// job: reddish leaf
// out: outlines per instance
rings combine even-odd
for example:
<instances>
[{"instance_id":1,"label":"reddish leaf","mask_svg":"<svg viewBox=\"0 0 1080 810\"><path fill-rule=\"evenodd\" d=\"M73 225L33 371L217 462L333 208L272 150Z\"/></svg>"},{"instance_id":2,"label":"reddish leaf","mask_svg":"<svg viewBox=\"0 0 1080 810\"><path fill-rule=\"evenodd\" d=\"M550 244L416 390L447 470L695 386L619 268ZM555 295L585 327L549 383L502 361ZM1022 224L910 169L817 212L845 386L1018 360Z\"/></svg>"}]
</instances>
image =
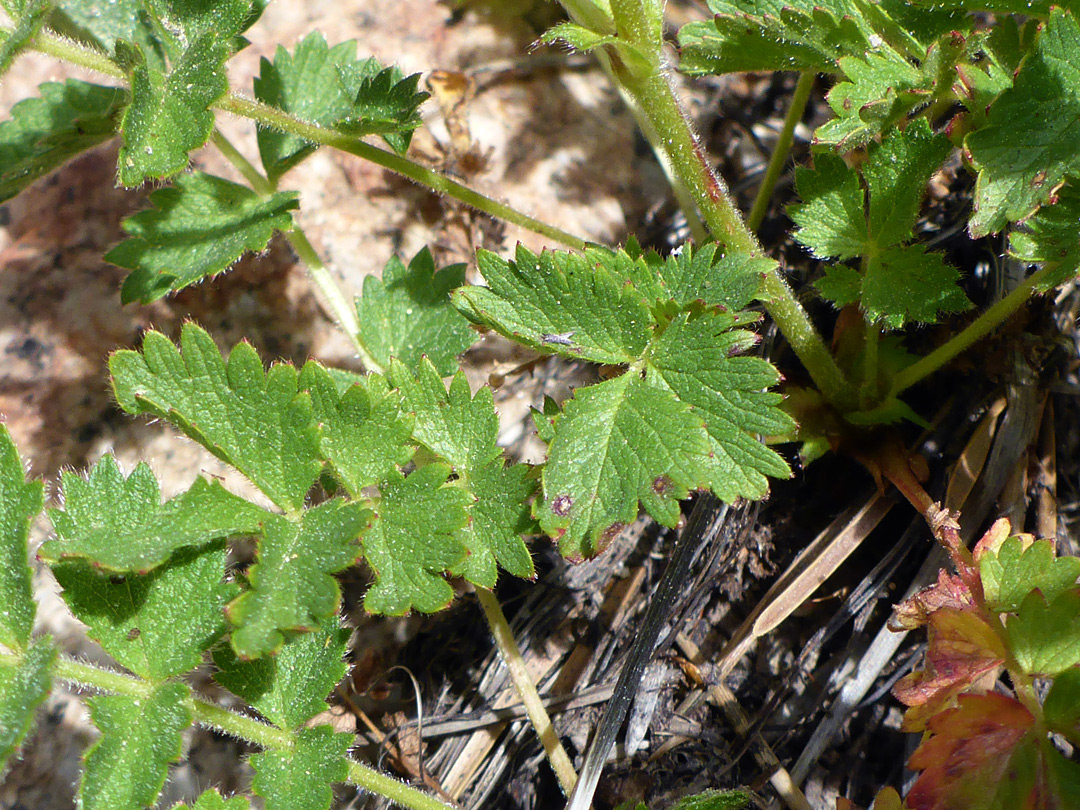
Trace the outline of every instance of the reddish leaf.
<instances>
[{"instance_id":1,"label":"reddish leaf","mask_svg":"<svg viewBox=\"0 0 1080 810\"><path fill-rule=\"evenodd\" d=\"M912 630L927 624L929 616L936 611L947 608L959 611L969 611L975 607L970 591L960 578L940 569L937 583L920 591L895 607L893 619L890 623L893 630Z\"/></svg>"},{"instance_id":2,"label":"reddish leaf","mask_svg":"<svg viewBox=\"0 0 1080 810\"><path fill-rule=\"evenodd\" d=\"M958 707L938 714L929 721L930 735L911 756L908 767L922 772L906 798L907 805L914 810L980 810L993 808L1027 810L1054 807L1058 805L1033 802L1041 790L1037 790L1037 772L1040 768L1038 745L1030 734L1034 720L1029 711L1015 699L994 693L983 695L961 695Z\"/></svg>"},{"instance_id":3,"label":"reddish leaf","mask_svg":"<svg viewBox=\"0 0 1080 810\"><path fill-rule=\"evenodd\" d=\"M976 612L947 607L934 610L929 616L929 643L923 668L902 679L893 690L894 695L909 708L904 717L903 728L908 731L922 731L931 717L949 706L958 693L966 689L992 686L1006 655L1000 640L985 619ZM985 684L976 683L985 678Z\"/></svg>"}]
</instances>

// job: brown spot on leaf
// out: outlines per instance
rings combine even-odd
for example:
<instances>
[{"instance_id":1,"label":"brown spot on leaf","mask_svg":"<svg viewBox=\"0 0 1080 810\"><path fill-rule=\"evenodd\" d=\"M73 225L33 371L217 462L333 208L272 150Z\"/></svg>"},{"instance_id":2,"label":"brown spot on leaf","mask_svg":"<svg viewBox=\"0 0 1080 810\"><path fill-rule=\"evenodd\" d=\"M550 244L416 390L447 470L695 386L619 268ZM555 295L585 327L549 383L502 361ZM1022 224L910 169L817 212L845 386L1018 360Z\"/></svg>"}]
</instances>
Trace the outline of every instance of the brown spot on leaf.
<instances>
[{"instance_id":1,"label":"brown spot on leaf","mask_svg":"<svg viewBox=\"0 0 1080 810\"><path fill-rule=\"evenodd\" d=\"M652 483L652 489L657 495L662 497L668 494L671 490L673 486L672 480L667 475L662 475L657 477L656 477Z\"/></svg>"},{"instance_id":2,"label":"brown spot on leaf","mask_svg":"<svg viewBox=\"0 0 1080 810\"><path fill-rule=\"evenodd\" d=\"M1031 184L1033 188L1038 188L1042 186L1045 182L1047 178L1047 175L1045 171L1039 171L1033 179Z\"/></svg>"},{"instance_id":3,"label":"brown spot on leaf","mask_svg":"<svg viewBox=\"0 0 1080 810\"><path fill-rule=\"evenodd\" d=\"M556 497L553 501L551 507L553 513L561 517L565 517L569 515L573 500L570 495L564 494Z\"/></svg>"}]
</instances>

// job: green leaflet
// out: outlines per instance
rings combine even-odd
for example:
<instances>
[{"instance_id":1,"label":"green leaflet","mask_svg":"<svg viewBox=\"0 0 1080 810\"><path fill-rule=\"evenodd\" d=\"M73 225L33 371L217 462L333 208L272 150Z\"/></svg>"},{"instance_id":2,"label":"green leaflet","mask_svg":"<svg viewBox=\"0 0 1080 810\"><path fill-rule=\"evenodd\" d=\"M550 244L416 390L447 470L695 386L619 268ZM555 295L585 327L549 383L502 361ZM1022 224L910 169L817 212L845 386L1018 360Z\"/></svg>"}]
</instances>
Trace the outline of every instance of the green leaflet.
<instances>
[{"instance_id":1,"label":"green leaflet","mask_svg":"<svg viewBox=\"0 0 1080 810\"><path fill-rule=\"evenodd\" d=\"M1022 601L1016 614L1009 617L1006 627L1010 650L1025 673L1049 676L1054 676L1080 663L1080 590L1074 587L1047 598L1037 590L1030 592Z\"/></svg>"},{"instance_id":2,"label":"green leaflet","mask_svg":"<svg viewBox=\"0 0 1080 810\"><path fill-rule=\"evenodd\" d=\"M379 134L398 152L406 151L413 131L421 124L417 109L428 95L416 92L417 77L404 78L395 68L384 69L376 59L356 60L356 42L350 41L329 48L321 32L313 32L300 41L292 54L279 46L272 63L264 58L253 86L256 98L312 123L327 127L340 127L361 134ZM258 133L258 144L263 164L272 183L314 151L317 145L296 136L261 128Z\"/></svg>"},{"instance_id":3,"label":"green leaflet","mask_svg":"<svg viewBox=\"0 0 1080 810\"><path fill-rule=\"evenodd\" d=\"M214 674L215 680L248 703L267 719L283 729L293 729L326 709L326 697L347 672L343 659L350 632L347 628L342 628L338 617L333 615L322 621L317 630L290 637L277 654L250 661L239 660L229 646L220 646L213 651L214 662L220 670Z\"/></svg>"},{"instance_id":4,"label":"green leaflet","mask_svg":"<svg viewBox=\"0 0 1080 810\"><path fill-rule=\"evenodd\" d=\"M403 153L408 149L413 131L422 123L417 109L428 98L428 94L417 90L420 74L405 77L397 67L380 68L377 62L370 59L362 63L347 62L339 67L340 80L351 103L349 113L335 124L336 128L353 135L379 134L396 152Z\"/></svg>"},{"instance_id":5,"label":"green leaflet","mask_svg":"<svg viewBox=\"0 0 1080 810\"><path fill-rule=\"evenodd\" d=\"M782 396L764 390L778 383L779 375L771 365L760 358L735 356L756 345L757 335L731 328L737 324L733 316L723 313L692 320L683 315L674 321L657 341L649 357L656 376L700 417L704 416L710 451L706 474L709 487L722 501L733 502L739 497L758 499L768 494L768 477L787 478L790 472L785 461L755 437L782 435L794 429L794 421L779 409Z\"/></svg>"},{"instance_id":6,"label":"green leaflet","mask_svg":"<svg viewBox=\"0 0 1080 810\"><path fill-rule=\"evenodd\" d=\"M162 505L157 480L147 465L142 463L125 479L112 456L104 456L85 478L66 470L60 476L65 508L47 511L58 538L42 544L38 556L49 562L79 557L102 569L144 573L162 564L177 550L192 546L202 546L214 540L259 533L266 511L228 492L217 482L198 478L189 490Z\"/></svg>"},{"instance_id":7,"label":"green leaflet","mask_svg":"<svg viewBox=\"0 0 1080 810\"><path fill-rule=\"evenodd\" d=\"M16 23L13 29L0 43L0 76L6 74L14 61L32 42L41 30L51 9L51 2L47 0L26 0L16 19Z\"/></svg>"},{"instance_id":8,"label":"green leaflet","mask_svg":"<svg viewBox=\"0 0 1080 810\"><path fill-rule=\"evenodd\" d=\"M473 398L463 372L455 375L448 392L434 366L425 359L420 362L416 377L400 363L394 363L390 370L391 379L404 395L406 406L416 414L415 438L432 452L449 463L471 497L467 525L458 531L458 538L468 550L467 556L450 570L479 586L491 588L496 584L498 564L515 576L530 578L534 575L533 560L521 536L537 532L527 502L535 490L535 483L527 478L530 469L525 465L506 465L502 450L497 444L499 425L490 388L482 387Z\"/></svg>"},{"instance_id":9,"label":"green leaflet","mask_svg":"<svg viewBox=\"0 0 1080 810\"><path fill-rule=\"evenodd\" d=\"M49 696L52 684L52 669L58 655L50 637L44 637L33 640L15 666L0 665L0 776L2 776L8 759L18 748L33 726L38 706Z\"/></svg>"},{"instance_id":10,"label":"green leaflet","mask_svg":"<svg viewBox=\"0 0 1080 810\"><path fill-rule=\"evenodd\" d=\"M226 0L212 4L193 0L149 0L143 5L160 23L153 28L162 41L168 60L167 68L153 59L137 44L124 44L122 57L131 67L131 101L124 113L120 127L122 142L118 163L118 178L124 186L137 186L149 179L164 179L181 171L187 166L189 153L207 142L213 127L215 117L208 107L229 91L225 63L238 45L236 37L250 22L253 13L251 0Z\"/></svg>"},{"instance_id":11,"label":"green leaflet","mask_svg":"<svg viewBox=\"0 0 1080 810\"><path fill-rule=\"evenodd\" d=\"M799 227L795 237L818 258L836 257L842 260L865 257L861 270L839 264L827 265L824 277L815 285L821 295L840 307L859 301L869 321L884 321L890 328L899 328L910 322L934 323L941 313L957 312L970 306L957 284L958 272L937 254L926 252L921 246L909 244L927 182L950 149L947 139L932 133L926 121L920 118L905 130L892 132L879 146L872 146L861 172L866 188L841 159L823 151L815 154L815 168L796 171L796 184L804 203L789 207L791 217Z\"/></svg>"},{"instance_id":12,"label":"green leaflet","mask_svg":"<svg viewBox=\"0 0 1080 810\"><path fill-rule=\"evenodd\" d=\"M218 457L237 468L282 509L295 514L302 506L307 493L321 469L318 433L309 396L298 391L298 373L291 365L277 364L266 373L256 351L244 342L233 348L225 364L211 336L191 322L181 330L181 352L162 334L151 331L145 335L142 352L117 351L110 359L114 390L121 407L133 414L149 413L168 420Z\"/></svg>"},{"instance_id":13,"label":"green leaflet","mask_svg":"<svg viewBox=\"0 0 1080 810\"><path fill-rule=\"evenodd\" d=\"M20 101L11 108L11 118L0 124L0 202L13 197L36 180L83 152L113 137L116 130L118 115L127 98L124 90L73 80L62 83L45 83L38 87L39 97Z\"/></svg>"},{"instance_id":14,"label":"green leaflet","mask_svg":"<svg viewBox=\"0 0 1080 810\"><path fill-rule=\"evenodd\" d=\"M714 16L711 21L686 24L678 33L682 56L680 69L693 75L716 74L756 70L813 70L823 72L837 72L839 58L846 54L864 53L872 47L870 39L874 32L852 1L840 0L818 3L796 0L792 2L710 0L709 7Z\"/></svg>"},{"instance_id":15,"label":"green leaflet","mask_svg":"<svg viewBox=\"0 0 1080 810\"><path fill-rule=\"evenodd\" d=\"M1080 192L1075 185L1066 185L1055 195L1056 199L1040 208L1037 213L1023 223L1023 230L1013 230L1010 234L1010 250L1015 257L1025 262L1052 263L1056 268L1038 289L1045 292L1073 278L1080 269Z\"/></svg>"},{"instance_id":16,"label":"green leaflet","mask_svg":"<svg viewBox=\"0 0 1080 810\"><path fill-rule=\"evenodd\" d=\"M1070 12L1054 9L1032 52L1022 64L1013 87L1005 91L991 107L987 126L967 136L966 145L979 172L975 195L976 210L969 224L974 237L1002 230L1007 223L1024 219L1052 198L1054 191L1065 180L1080 170L1080 28Z\"/></svg>"},{"instance_id":17,"label":"green leaflet","mask_svg":"<svg viewBox=\"0 0 1080 810\"><path fill-rule=\"evenodd\" d=\"M1073 743L1080 738L1080 668L1072 667L1062 672L1055 678L1043 704L1044 716L1049 729L1066 736Z\"/></svg>"},{"instance_id":18,"label":"green leaflet","mask_svg":"<svg viewBox=\"0 0 1080 810\"><path fill-rule=\"evenodd\" d=\"M309 729L302 729L297 733L295 746L289 751L269 750L251 757L251 764L255 771L252 787L255 793L264 798L266 810L328 810L333 798L331 783L345 780L348 772L345 755L354 738L348 734L335 734L327 725Z\"/></svg>"},{"instance_id":19,"label":"green leaflet","mask_svg":"<svg viewBox=\"0 0 1080 810\"><path fill-rule=\"evenodd\" d=\"M355 541L372 522L372 513L358 502L342 502L339 498L306 510L299 522L268 514L256 559L248 574L249 588L227 606L227 615L233 625L232 646L241 659L251 659L275 652L284 642L284 631L312 629L338 610L340 599L340 588L333 575L357 561L360 551Z\"/></svg>"},{"instance_id":20,"label":"green leaflet","mask_svg":"<svg viewBox=\"0 0 1080 810\"><path fill-rule=\"evenodd\" d=\"M224 582L226 551L222 543L202 549L184 549L149 574L117 576L97 569L83 559L54 564L53 571L63 590L63 597L74 615L88 627L88 635L121 664L145 679L157 683L192 670L202 662L202 654L225 636L226 626L223 613L226 603L239 592L238 585Z\"/></svg>"},{"instance_id":21,"label":"green leaflet","mask_svg":"<svg viewBox=\"0 0 1080 810\"><path fill-rule=\"evenodd\" d=\"M392 391L383 376L373 374L358 378L340 392L329 370L310 360L300 373L299 387L310 392L315 417L320 425L322 453L331 465L337 478L354 498L360 497L362 490L383 480L409 461L415 451L411 443L413 415L403 412L400 392Z\"/></svg>"},{"instance_id":22,"label":"green leaflet","mask_svg":"<svg viewBox=\"0 0 1080 810\"><path fill-rule=\"evenodd\" d=\"M202 792L193 805L182 804L177 806L172 810L250 810L250 803L246 797L234 796L227 800L223 798L216 788Z\"/></svg>"},{"instance_id":23,"label":"green leaflet","mask_svg":"<svg viewBox=\"0 0 1080 810\"><path fill-rule=\"evenodd\" d=\"M247 187L201 172L177 176L172 186L155 191L150 198L153 208L128 217L122 225L130 238L106 253L106 260L133 271L124 281L121 296L122 303L140 302L148 303L226 270L246 252L264 250L275 232L291 229L293 221L290 212L299 206L295 192L278 192L265 199Z\"/></svg>"},{"instance_id":24,"label":"green leaflet","mask_svg":"<svg viewBox=\"0 0 1080 810\"><path fill-rule=\"evenodd\" d=\"M365 278L362 295L356 302L360 341L385 370L393 357L413 368L425 355L442 374L452 374L457 368L457 357L474 343L477 337L467 321L451 304L450 293L465 283L465 266L460 264L442 268L436 273L434 261L428 248L424 247L406 266L394 255L383 268L381 279L370 276Z\"/></svg>"},{"instance_id":25,"label":"green leaflet","mask_svg":"<svg viewBox=\"0 0 1080 810\"><path fill-rule=\"evenodd\" d=\"M41 482L26 482L23 464L6 427L0 424L0 643L14 651L23 651L29 642L36 612L36 603L33 598L32 573L29 563L27 542L30 522L43 508L43 487Z\"/></svg>"},{"instance_id":26,"label":"green leaflet","mask_svg":"<svg viewBox=\"0 0 1080 810\"><path fill-rule=\"evenodd\" d=\"M648 340L651 316L640 296L605 266L595 267L581 254L545 251L538 257L519 244L514 262L509 262L490 252L478 251L478 266L488 287L463 287L453 293L454 304L470 319L489 326L517 342L541 351L556 353L570 358L615 364L627 363L639 356Z\"/></svg>"},{"instance_id":27,"label":"green leaflet","mask_svg":"<svg viewBox=\"0 0 1080 810\"><path fill-rule=\"evenodd\" d=\"M679 502L692 490L706 485L711 464L709 443L701 417L669 392L650 384L632 372L594 386L578 389L555 424L555 434L543 475L544 501L535 503L534 512L543 530L558 540L561 552L567 557L589 557L606 547L637 515L639 501L656 521L672 527L679 518Z\"/></svg>"},{"instance_id":28,"label":"green leaflet","mask_svg":"<svg viewBox=\"0 0 1080 810\"><path fill-rule=\"evenodd\" d=\"M467 551L457 534L467 523L468 494L460 488L444 485L451 469L442 464L429 464L419 468L406 477L395 472L382 487L377 519L362 539L365 559L375 572L375 582L365 596L364 606L369 612L400 616L413 608L425 612L434 612L447 606L453 597L453 590L440 574L463 561Z\"/></svg>"},{"instance_id":29,"label":"green leaflet","mask_svg":"<svg viewBox=\"0 0 1080 810\"><path fill-rule=\"evenodd\" d=\"M1024 548L1020 537L1011 537L1006 539L996 551L988 551L979 558L979 571L988 607L996 612L1016 612L1030 592L1038 588L1045 599L1052 601L1061 593L1075 587L1080 576L1080 559L1073 557L1055 557L1053 541L1039 540Z\"/></svg>"},{"instance_id":30,"label":"green leaflet","mask_svg":"<svg viewBox=\"0 0 1080 810\"><path fill-rule=\"evenodd\" d=\"M154 805L165 781L169 764L179 759L182 752L181 732L191 724L192 718L184 703L190 693L186 685L174 681L155 687L145 699L118 695L95 696L88 699L92 720L102 733L101 738L87 751L84 771L78 794L79 807L88 810L139 810Z\"/></svg>"}]
</instances>

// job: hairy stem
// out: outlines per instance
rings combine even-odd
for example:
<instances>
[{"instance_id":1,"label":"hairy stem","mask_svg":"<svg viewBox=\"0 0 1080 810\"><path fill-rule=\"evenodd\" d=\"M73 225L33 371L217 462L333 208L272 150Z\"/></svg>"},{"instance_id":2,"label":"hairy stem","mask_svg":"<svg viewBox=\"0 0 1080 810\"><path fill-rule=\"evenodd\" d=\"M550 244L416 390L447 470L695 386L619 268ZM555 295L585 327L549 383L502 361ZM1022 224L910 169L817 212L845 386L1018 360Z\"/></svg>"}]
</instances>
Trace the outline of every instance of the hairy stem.
<instances>
[{"instance_id":1,"label":"hairy stem","mask_svg":"<svg viewBox=\"0 0 1080 810\"><path fill-rule=\"evenodd\" d=\"M309 278L318 289L332 318L349 338L365 368L369 371L380 373L384 371L360 338L358 319L354 308L312 245L299 225L294 225L285 235L299 258L306 268ZM267 197L275 191L274 185L216 128L211 139L214 144L241 174L258 194Z\"/></svg>"},{"instance_id":2,"label":"hairy stem","mask_svg":"<svg viewBox=\"0 0 1080 810\"><path fill-rule=\"evenodd\" d=\"M814 71L804 71L799 76L784 123L773 151L754 202L746 221L748 228L756 232L768 210L775 187L786 165L794 139L794 132L805 111L816 77Z\"/></svg>"},{"instance_id":3,"label":"hairy stem","mask_svg":"<svg viewBox=\"0 0 1080 810\"><path fill-rule=\"evenodd\" d=\"M292 733L269 725L261 721L226 710L205 700L189 696L185 701L185 706L198 724L214 728L236 738L267 748L288 750L295 744ZM59 679L87 688L144 699L152 688L150 684L138 678L82 663L62 657L56 664L55 674ZM348 759L349 781L413 810L449 810L449 806L435 798L352 759ZM14 660L16 656L0 655L0 663L6 663L9 658Z\"/></svg>"},{"instance_id":4,"label":"hairy stem","mask_svg":"<svg viewBox=\"0 0 1080 810\"><path fill-rule=\"evenodd\" d=\"M521 699L527 715L543 746L546 755L565 795L570 796L578 779L573 765L558 737L546 709L528 672L523 658L497 597L489 590L478 587L476 592L488 624L502 658L508 670L513 684Z\"/></svg>"},{"instance_id":5,"label":"hairy stem","mask_svg":"<svg viewBox=\"0 0 1080 810\"><path fill-rule=\"evenodd\" d=\"M226 94L211 107L251 119L262 125L302 137L319 144L333 147L360 157L404 176L438 193L445 194L484 213L538 234L556 243L575 248L585 247L586 241L568 232L529 216L506 204L493 199L407 158L367 143L360 138L306 122L276 108L236 94ZM104 53L43 31L29 47L73 64L119 79L128 80L128 74ZM0 27L0 43L5 42L14 32L10 27Z\"/></svg>"},{"instance_id":6,"label":"hairy stem","mask_svg":"<svg viewBox=\"0 0 1080 810\"><path fill-rule=\"evenodd\" d=\"M922 359L902 370L894 378L890 397L896 397L905 390L941 368L993 330L1020 309L1049 275L1057 270L1057 263L1047 263L1018 286L1006 296L983 312L979 317L957 335Z\"/></svg>"},{"instance_id":7,"label":"hairy stem","mask_svg":"<svg viewBox=\"0 0 1080 810\"><path fill-rule=\"evenodd\" d=\"M763 249L742 218L731 199L723 182L713 170L694 133L690 122L660 65L648 76L636 76L612 60L612 74L632 98L657 135L657 140L671 165L674 176L692 193L710 233L730 251L762 255ZM765 278L763 299L767 310L816 384L828 400L843 410L855 406L856 392L839 367L804 309L780 274L779 269L773 269Z\"/></svg>"},{"instance_id":8,"label":"hairy stem","mask_svg":"<svg viewBox=\"0 0 1080 810\"><path fill-rule=\"evenodd\" d=\"M231 93L212 105L218 109L248 118L262 125L305 138L313 142L355 155L408 178L436 192L448 195L480 211L543 236L557 243L576 248L582 248L587 243L583 239L518 211L510 206L486 196L431 169L393 152L370 144L360 138L304 121L269 105Z\"/></svg>"}]
</instances>

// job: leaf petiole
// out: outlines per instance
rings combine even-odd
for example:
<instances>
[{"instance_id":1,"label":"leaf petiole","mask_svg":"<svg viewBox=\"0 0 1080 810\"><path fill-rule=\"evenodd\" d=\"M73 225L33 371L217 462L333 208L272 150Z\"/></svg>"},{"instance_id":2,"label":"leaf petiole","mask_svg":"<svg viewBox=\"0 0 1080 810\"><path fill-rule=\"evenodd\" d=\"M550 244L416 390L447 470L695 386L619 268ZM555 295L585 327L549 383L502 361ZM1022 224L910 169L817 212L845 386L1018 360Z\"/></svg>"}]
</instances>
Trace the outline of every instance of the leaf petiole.
<instances>
[{"instance_id":1,"label":"leaf petiole","mask_svg":"<svg viewBox=\"0 0 1080 810\"><path fill-rule=\"evenodd\" d=\"M197 722L264 748L287 750L293 747L294 739L292 733L271 726L261 721L226 710L210 702L189 696L185 701L185 706ZM76 685L106 692L140 698L146 698L152 691L151 685L144 680L62 657L57 661L55 675L60 679ZM378 793L403 806L415 810L449 810L449 806L437 799L355 760L348 759L349 781L363 788ZM0 653L0 665L13 665L19 660L17 655Z\"/></svg>"}]
</instances>

